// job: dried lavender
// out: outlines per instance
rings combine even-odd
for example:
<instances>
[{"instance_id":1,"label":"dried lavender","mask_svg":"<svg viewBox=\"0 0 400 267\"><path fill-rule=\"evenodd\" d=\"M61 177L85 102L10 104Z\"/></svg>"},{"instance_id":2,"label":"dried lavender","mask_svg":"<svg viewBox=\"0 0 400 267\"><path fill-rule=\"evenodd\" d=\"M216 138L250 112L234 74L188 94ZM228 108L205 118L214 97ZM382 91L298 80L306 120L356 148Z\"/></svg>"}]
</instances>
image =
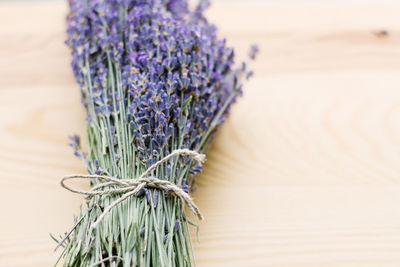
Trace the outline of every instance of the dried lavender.
<instances>
[{"instance_id":1,"label":"dried lavender","mask_svg":"<svg viewBox=\"0 0 400 267\"><path fill-rule=\"evenodd\" d=\"M153 164L173 151L182 148L203 152L220 124L224 122L230 106L241 93L241 80L252 76L245 63L238 68L234 68L234 52L217 35L216 27L208 22L203 13L209 4L202 0L194 10L190 10L186 0L69 0L70 12L67 19L68 29L68 38L66 42L72 51L72 69L81 88L82 102L87 112L87 129L88 153L81 151L79 138L75 136L70 139L75 155L83 160L90 174L105 175L122 179L135 179ZM193 266L194 262L188 224L190 220L186 217L181 200L172 194L145 187L138 195L131 197L114 208L94 230L89 227L110 203L119 198L118 194L97 196L88 200L72 234L63 245L64 266ZM195 174L202 170L202 166L188 156L178 156L155 169L151 175L172 182L188 192L193 184ZM252 47L249 56L251 60L255 57L258 48ZM92 181L90 186L96 186L100 181Z\"/></svg>"}]
</instances>

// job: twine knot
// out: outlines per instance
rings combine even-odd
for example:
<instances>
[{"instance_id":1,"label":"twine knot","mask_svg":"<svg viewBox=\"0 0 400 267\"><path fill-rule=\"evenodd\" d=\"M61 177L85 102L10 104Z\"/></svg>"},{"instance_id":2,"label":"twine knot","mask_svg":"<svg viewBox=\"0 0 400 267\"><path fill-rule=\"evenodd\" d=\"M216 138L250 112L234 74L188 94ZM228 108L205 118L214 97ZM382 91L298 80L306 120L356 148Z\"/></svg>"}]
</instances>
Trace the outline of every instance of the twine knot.
<instances>
[{"instance_id":1,"label":"twine knot","mask_svg":"<svg viewBox=\"0 0 400 267\"><path fill-rule=\"evenodd\" d=\"M124 194L106 207L103 212L91 226L94 229L114 207L128 198L136 194L144 188L153 188L162 190L166 192L172 192L182 200L187 205L189 209L199 220L203 220L203 217L191 196L181 188L175 184L167 180L163 180L149 175L154 169L175 156L182 155L187 155L191 157L199 163L203 163L205 160L205 155L189 149L179 149L172 152L152 165L141 175L136 179L120 179L108 176L100 175L85 175L79 174L66 176L61 179L60 183L62 187L72 192L79 194L86 195L90 198L99 195ZM104 181L95 186L89 191L79 190L66 185L65 181L73 179L85 179L92 180L96 179ZM114 188L103 189L104 188L114 186Z\"/></svg>"}]
</instances>

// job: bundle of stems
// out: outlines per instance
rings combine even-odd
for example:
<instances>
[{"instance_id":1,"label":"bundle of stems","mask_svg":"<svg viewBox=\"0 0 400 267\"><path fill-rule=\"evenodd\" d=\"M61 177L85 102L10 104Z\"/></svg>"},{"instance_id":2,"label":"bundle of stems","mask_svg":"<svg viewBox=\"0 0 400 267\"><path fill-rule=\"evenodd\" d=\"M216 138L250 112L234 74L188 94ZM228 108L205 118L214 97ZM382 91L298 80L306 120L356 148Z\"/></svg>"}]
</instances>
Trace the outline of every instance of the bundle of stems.
<instances>
[{"instance_id":1,"label":"bundle of stems","mask_svg":"<svg viewBox=\"0 0 400 267\"><path fill-rule=\"evenodd\" d=\"M71 142L75 155L83 160L89 173L95 175L103 175L120 179L136 179L155 163L178 149L186 149L201 153L205 151L217 128L225 120L231 105L241 93L242 80L252 75L245 63L234 68L234 52L217 35L216 27L208 22L203 13L208 4L202 0L195 9L189 9L186 0L69 0L70 11L67 19L68 37L66 42L71 49L73 71L81 89L83 103L87 116L87 151L82 151L79 136L71 136ZM115 206L99 223L96 228L91 227L108 206L122 195L117 193L96 195L87 199L85 206L70 233L60 244L63 248L60 258L68 266L193 266L195 263L189 224L194 224L186 215L183 201L173 193L153 188L144 188L137 193ZM195 174L202 170L202 166L190 156L178 155L158 166L151 172L151 176L171 182L187 192L193 187ZM97 186L103 181L93 178L90 183L92 188ZM254 58L257 48L252 46L249 58ZM115 189L116 184L109 184L108 189Z\"/></svg>"}]
</instances>

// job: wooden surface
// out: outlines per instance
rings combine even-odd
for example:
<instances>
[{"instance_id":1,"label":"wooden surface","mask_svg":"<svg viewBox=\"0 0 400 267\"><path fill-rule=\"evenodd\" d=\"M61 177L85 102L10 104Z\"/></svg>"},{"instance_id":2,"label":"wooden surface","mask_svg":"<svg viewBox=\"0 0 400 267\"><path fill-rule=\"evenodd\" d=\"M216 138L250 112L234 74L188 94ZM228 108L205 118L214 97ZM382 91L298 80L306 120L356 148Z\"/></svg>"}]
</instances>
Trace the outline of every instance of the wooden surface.
<instances>
[{"instance_id":1,"label":"wooden surface","mask_svg":"<svg viewBox=\"0 0 400 267\"><path fill-rule=\"evenodd\" d=\"M258 42L262 51L255 66L256 76L245 88L245 95L234 108L228 123L220 130L209 155L204 174L198 178L198 191L193 195L207 219L201 224L200 243L195 244L199 266L400 266L400 4L375 1L348 4L344 1L319 4L315 1L309 3L217 3L209 12L209 17L219 25L222 33L242 56L249 43ZM51 266L57 255L52 252L54 245L47 233L61 234L71 226L73 213L78 213L81 197L62 190L58 183L62 175L84 171L82 163L73 157L67 142L67 134L83 133L84 115L80 103L78 87L75 83L69 65L70 59L67 48L63 44L65 7L63 3L0 3L0 266ZM387 35L375 34L386 29Z\"/></svg>"}]
</instances>

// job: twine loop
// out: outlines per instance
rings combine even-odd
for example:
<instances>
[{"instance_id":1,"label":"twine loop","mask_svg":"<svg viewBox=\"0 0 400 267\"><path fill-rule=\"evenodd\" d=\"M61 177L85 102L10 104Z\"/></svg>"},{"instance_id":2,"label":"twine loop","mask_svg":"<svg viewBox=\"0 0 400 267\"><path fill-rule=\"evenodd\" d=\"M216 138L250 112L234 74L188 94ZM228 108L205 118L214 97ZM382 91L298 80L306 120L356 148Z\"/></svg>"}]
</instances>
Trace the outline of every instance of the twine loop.
<instances>
[{"instance_id":1,"label":"twine loop","mask_svg":"<svg viewBox=\"0 0 400 267\"><path fill-rule=\"evenodd\" d=\"M144 188L153 188L162 190L166 192L173 192L178 197L187 205L189 209L199 220L203 220L203 217L191 196L181 188L175 184L167 180L163 180L149 175L152 171L162 164L175 156L182 155L186 155L191 157L199 163L203 163L205 160L205 155L189 149L179 149L172 152L152 165L141 175L136 179L120 179L108 176L100 175L87 175L77 174L65 176L61 179L60 183L62 187L74 193L85 195L89 198L100 195L124 194L117 199L105 208L103 212L91 226L94 230L98 225L111 210L111 209L131 196L135 195ZM73 188L65 184L65 181L75 179L83 179L94 180L96 179L104 181L95 186L89 191L82 190ZM103 188L114 186L114 188L105 189Z\"/></svg>"}]
</instances>

